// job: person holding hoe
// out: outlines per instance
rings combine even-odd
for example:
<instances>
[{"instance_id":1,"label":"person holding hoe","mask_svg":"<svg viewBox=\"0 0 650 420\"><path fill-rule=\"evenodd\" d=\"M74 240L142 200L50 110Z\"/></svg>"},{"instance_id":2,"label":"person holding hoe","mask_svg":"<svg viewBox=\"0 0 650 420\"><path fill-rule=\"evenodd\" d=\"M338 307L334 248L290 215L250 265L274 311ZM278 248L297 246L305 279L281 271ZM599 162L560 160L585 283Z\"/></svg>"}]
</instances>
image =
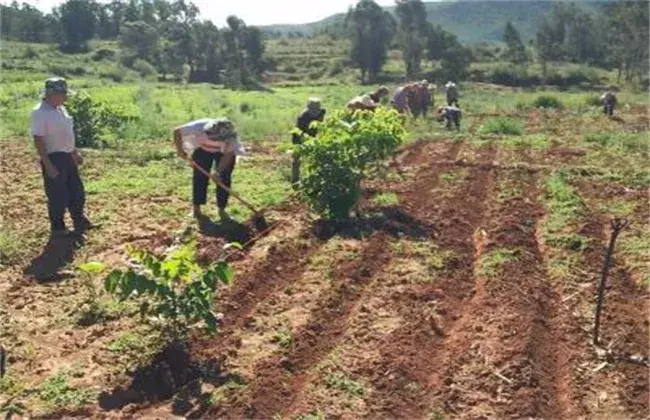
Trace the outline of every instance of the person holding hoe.
<instances>
[{"instance_id":1,"label":"person holding hoe","mask_svg":"<svg viewBox=\"0 0 650 420\"><path fill-rule=\"evenodd\" d=\"M84 232L93 226L84 213L85 201L85 189L79 174L79 166L83 164L83 159L75 145L74 121L67 111L64 105L70 92L65 79L61 78L49 78L45 82L44 94L42 100L31 112L31 131L40 160L44 182L52 238L67 237L70 233L66 228L64 218L67 209L70 214L74 229L72 233L74 240L83 240Z\"/></svg>"},{"instance_id":2,"label":"person holding hoe","mask_svg":"<svg viewBox=\"0 0 650 420\"><path fill-rule=\"evenodd\" d=\"M196 165L209 174L214 163L216 167L216 173L221 182L228 190L222 187L217 187L216 198L220 218L224 220L231 219L226 210L230 193L229 192L232 182L232 175L238 155L243 155L244 151L238 140L237 134L231 121L225 118L212 119L206 118L190 122L173 129L173 143L179 156L183 159L191 162L194 168L193 175L193 209L192 213L195 218L203 218L201 206L206 204L209 178L206 174L195 167Z\"/></svg>"}]
</instances>

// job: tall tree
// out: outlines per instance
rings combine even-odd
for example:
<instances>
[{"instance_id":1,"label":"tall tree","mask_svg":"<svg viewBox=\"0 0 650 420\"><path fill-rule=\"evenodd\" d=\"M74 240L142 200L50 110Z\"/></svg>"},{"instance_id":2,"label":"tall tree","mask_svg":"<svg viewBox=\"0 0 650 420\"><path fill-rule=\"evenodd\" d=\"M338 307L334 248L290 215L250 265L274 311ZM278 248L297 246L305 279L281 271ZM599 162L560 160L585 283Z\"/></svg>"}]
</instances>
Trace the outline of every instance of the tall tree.
<instances>
[{"instance_id":1,"label":"tall tree","mask_svg":"<svg viewBox=\"0 0 650 420\"><path fill-rule=\"evenodd\" d=\"M72 52L79 52L87 50L87 43L95 34L95 25L96 21L94 1L82 0L68 0L58 8L55 13L61 24L62 34L63 38L60 47L62 50Z\"/></svg>"},{"instance_id":2,"label":"tall tree","mask_svg":"<svg viewBox=\"0 0 650 420\"><path fill-rule=\"evenodd\" d=\"M407 79L414 79L420 71L422 56L430 26L427 21L425 5L421 0L396 0L397 5L395 11L398 18L398 24L397 39L402 53L406 68L406 75Z\"/></svg>"},{"instance_id":3,"label":"tall tree","mask_svg":"<svg viewBox=\"0 0 650 420\"><path fill-rule=\"evenodd\" d=\"M502 40L506 45L505 58L509 61L516 64L524 64L526 61L526 50L519 33L509 20L506 24Z\"/></svg>"},{"instance_id":4,"label":"tall tree","mask_svg":"<svg viewBox=\"0 0 650 420\"><path fill-rule=\"evenodd\" d=\"M142 21L126 22L123 27L123 30L120 36L120 45L133 56L151 62L157 56L159 44L159 36L155 28Z\"/></svg>"},{"instance_id":5,"label":"tall tree","mask_svg":"<svg viewBox=\"0 0 650 420\"><path fill-rule=\"evenodd\" d=\"M360 71L362 83L373 81L386 61L388 49L394 36L396 23L392 16L384 10L373 0L360 0L355 7L350 9L345 21L345 25L351 39L350 59Z\"/></svg>"},{"instance_id":6,"label":"tall tree","mask_svg":"<svg viewBox=\"0 0 650 420\"><path fill-rule=\"evenodd\" d=\"M648 74L648 64L649 14L647 2L627 1L622 1L610 4L606 10L608 18L607 32L610 49L610 61L618 70L618 80L624 74L626 80L631 81L636 78L640 80Z\"/></svg>"}]
</instances>

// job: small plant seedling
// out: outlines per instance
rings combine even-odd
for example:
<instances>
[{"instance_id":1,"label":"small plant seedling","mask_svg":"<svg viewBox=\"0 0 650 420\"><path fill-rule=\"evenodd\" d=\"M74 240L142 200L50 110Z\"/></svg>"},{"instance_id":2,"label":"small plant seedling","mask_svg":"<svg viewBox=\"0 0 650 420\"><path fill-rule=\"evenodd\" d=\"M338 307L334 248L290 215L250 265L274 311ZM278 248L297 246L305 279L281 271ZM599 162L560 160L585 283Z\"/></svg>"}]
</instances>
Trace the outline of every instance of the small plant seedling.
<instances>
[{"instance_id":1,"label":"small plant seedling","mask_svg":"<svg viewBox=\"0 0 650 420\"><path fill-rule=\"evenodd\" d=\"M478 132L481 134L488 134L511 135L521 135L524 131L522 126L518 123L512 120L505 118L493 118L488 120L479 128Z\"/></svg>"},{"instance_id":2,"label":"small plant seedling","mask_svg":"<svg viewBox=\"0 0 650 420\"><path fill-rule=\"evenodd\" d=\"M496 276L500 273L502 268L506 263L518 260L519 251L500 248L491 251L481 256L478 262L478 274L483 276L490 277Z\"/></svg>"},{"instance_id":3,"label":"small plant seedling","mask_svg":"<svg viewBox=\"0 0 650 420\"><path fill-rule=\"evenodd\" d=\"M141 316L150 318L161 325L163 334L175 342L180 342L185 338L190 327L200 322L204 323L208 331L213 332L217 330L218 318L212 310L213 297L219 284L228 285L232 283L233 271L224 260L203 269L195 260L195 243L169 252L165 257L160 258L147 252L129 250L135 264L126 271L116 270L110 273L105 280L105 288L107 292L116 296L120 302L132 298L141 298L140 307Z\"/></svg>"},{"instance_id":4,"label":"small plant seedling","mask_svg":"<svg viewBox=\"0 0 650 420\"><path fill-rule=\"evenodd\" d=\"M90 390L82 389L74 387L69 384L69 375L63 372L59 372L48 379L39 387L39 398L43 401L58 407L79 407L87 404L93 399L93 394Z\"/></svg>"},{"instance_id":5,"label":"small plant seedling","mask_svg":"<svg viewBox=\"0 0 650 420\"><path fill-rule=\"evenodd\" d=\"M375 196L372 200L375 204L388 206L398 204L399 202L398 196L395 193L389 192L385 193L381 193Z\"/></svg>"},{"instance_id":6,"label":"small plant seedling","mask_svg":"<svg viewBox=\"0 0 650 420\"><path fill-rule=\"evenodd\" d=\"M293 340L292 331L288 328L284 327L276 332L270 341L276 344L283 349L287 349L292 346Z\"/></svg>"},{"instance_id":7,"label":"small plant seedling","mask_svg":"<svg viewBox=\"0 0 650 420\"><path fill-rule=\"evenodd\" d=\"M325 385L329 388L336 389L342 391L350 397L363 397L366 391L364 385L360 382L351 379L342 372L331 372L325 376L324 381Z\"/></svg>"},{"instance_id":8,"label":"small plant seedling","mask_svg":"<svg viewBox=\"0 0 650 420\"><path fill-rule=\"evenodd\" d=\"M80 325L90 325L96 323L104 317L105 309L100 303L98 293L93 281L94 276L102 273L106 268L104 264L97 262L90 262L81 264L76 268L82 273L83 283L86 289L86 297L77 311L77 323Z\"/></svg>"}]
</instances>

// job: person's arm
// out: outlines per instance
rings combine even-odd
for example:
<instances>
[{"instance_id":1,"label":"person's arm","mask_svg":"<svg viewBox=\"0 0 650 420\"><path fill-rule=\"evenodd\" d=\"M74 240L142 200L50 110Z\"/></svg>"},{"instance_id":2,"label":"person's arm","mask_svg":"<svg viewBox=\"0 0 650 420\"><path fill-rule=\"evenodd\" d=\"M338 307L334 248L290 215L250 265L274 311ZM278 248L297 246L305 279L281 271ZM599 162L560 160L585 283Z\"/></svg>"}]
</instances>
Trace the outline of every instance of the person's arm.
<instances>
[{"instance_id":1,"label":"person's arm","mask_svg":"<svg viewBox=\"0 0 650 420\"><path fill-rule=\"evenodd\" d=\"M83 165L84 161L82 156L76 147L72 152L72 156L75 163L79 166Z\"/></svg>"},{"instance_id":2,"label":"person's arm","mask_svg":"<svg viewBox=\"0 0 650 420\"><path fill-rule=\"evenodd\" d=\"M182 137L181 128L179 127L173 130L173 144L177 152L178 156L182 158L182 159L186 159L188 158L187 154L183 148L182 143Z\"/></svg>"},{"instance_id":3,"label":"person's arm","mask_svg":"<svg viewBox=\"0 0 650 420\"><path fill-rule=\"evenodd\" d=\"M45 147L46 124L41 114L37 112L33 112L31 115L31 132L34 139L35 146L39 157L45 169L47 175L51 178L56 178L60 173L50 160Z\"/></svg>"}]
</instances>

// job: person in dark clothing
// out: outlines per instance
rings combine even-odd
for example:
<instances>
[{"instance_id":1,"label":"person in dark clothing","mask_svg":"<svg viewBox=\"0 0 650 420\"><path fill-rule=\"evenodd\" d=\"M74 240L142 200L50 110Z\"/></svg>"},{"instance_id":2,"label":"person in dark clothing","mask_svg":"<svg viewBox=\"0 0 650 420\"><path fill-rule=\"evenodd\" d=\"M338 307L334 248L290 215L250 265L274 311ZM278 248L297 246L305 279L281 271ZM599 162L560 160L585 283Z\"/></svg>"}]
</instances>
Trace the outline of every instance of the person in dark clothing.
<instances>
[{"instance_id":1,"label":"person in dark clothing","mask_svg":"<svg viewBox=\"0 0 650 420\"><path fill-rule=\"evenodd\" d=\"M313 137L317 136L317 129L311 125L312 122L317 121L323 121L326 111L322 106L319 98L310 98L306 108L298 117L296 126L300 131L300 133L293 133L292 138L292 142L295 146L303 143L305 135ZM292 183L295 183L299 181L300 165L299 158L294 155L292 165Z\"/></svg>"},{"instance_id":2,"label":"person in dark clothing","mask_svg":"<svg viewBox=\"0 0 650 420\"><path fill-rule=\"evenodd\" d=\"M440 122L446 121L446 128L451 129L455 126L456 130L460 131L460 123L462 115L461 111L458 107L452 106L441 106L437 108L436 116L437 114L437 120Z\"/></svg>"},{"instance_id":3,"label":"person in dark clothing","mask_svg":"<svg viewBox=\"0 0 650 420\"><path fill-rule=\"evenodd\" d=\"M61 78L51 78L46 80L43 101L32 110L31 117L31 131L40 160L44 182L52 238L68 236L69 232L65 227L64 216L67 209L70 213L74 227L73 235L78 240L83 240L83 233L93 226L84 214L85 200L85 193L84 186L79 174L78 166L83 165L83 159L75 145L74 123L72 118L67 112L64 106L69 91L65 79Z\"/></svg>"},{"instance_id":4,"label":"person in dark clothing","mask_svg":"<svg viewBox=\"0 0 650 420\"><path fill-rule=\"evenodd\" d=\"M603 109L606 116L612 117L615 108L617 104L617 98L615 93L613 89L607 92L600 98L603 103Z\"/></svg>"},{"instance_id":5,"label":"person in dark clothing","mask_svg":"<svg viewBox=\"0 0 650 420\"><path fill-rule=\"evenodd\" d=\"M180 157L187 160L190 154L193 162L209 173L213 165L216 165L216 172L220 180L227 188L231 187L232 175L236 162L236 157L245 153L237 139L237 134L231 121L225 118L212 119L206 118L193 121L178 127L173 132L174 144ZM194 168L192 181L193 189L193 216L198 219L203 217L201 206L206 204L209 178L198 170ZM229 197L229 192L217 186L217 204L220 218L226 220L231 219L226 210Z\"/></svg>"}]
</instances>

